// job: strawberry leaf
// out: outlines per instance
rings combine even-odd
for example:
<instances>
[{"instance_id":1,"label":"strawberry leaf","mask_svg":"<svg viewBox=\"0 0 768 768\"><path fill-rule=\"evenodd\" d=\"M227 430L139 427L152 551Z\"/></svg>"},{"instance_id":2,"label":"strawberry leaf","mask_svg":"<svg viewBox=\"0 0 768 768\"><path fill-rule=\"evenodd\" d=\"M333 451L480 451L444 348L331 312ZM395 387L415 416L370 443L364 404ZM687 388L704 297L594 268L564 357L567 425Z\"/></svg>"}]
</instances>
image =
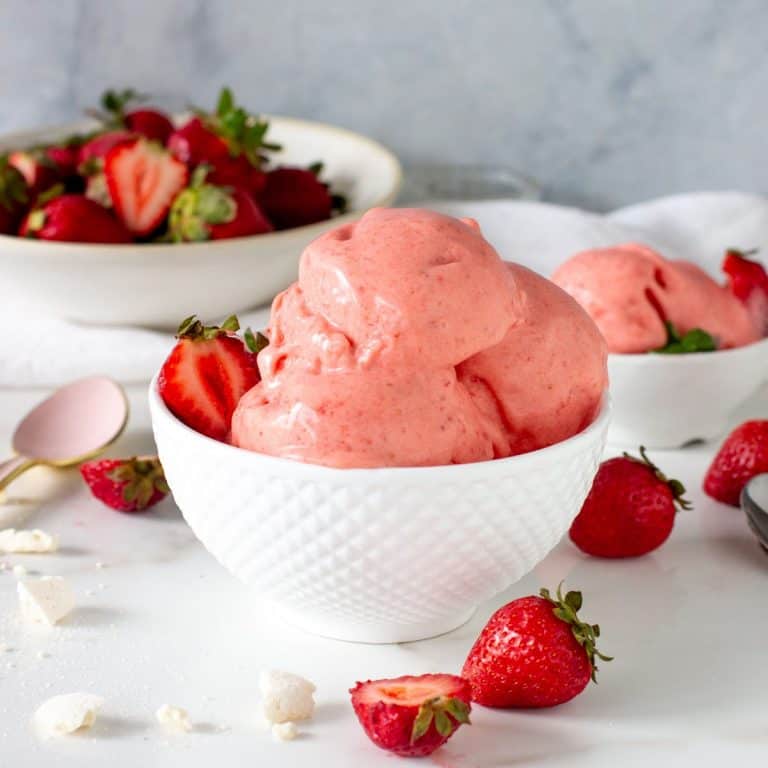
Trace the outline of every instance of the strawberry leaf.
<instances>
[{"instance_id":1,"label":"strawberry leaf","mask_svg":"<svg viewBox=\"0 0 768 768\"><path fill-rule=\"evenodd\" d=\"M700 328L693 328L681 337L679 333L672 323L666 322L668 338L667 342L664 346L650 351L659 354L686 354L700 352L710 352L717 350L717 344L714 338L708 333Z\"/></svg>"},{"instance_id":2,"label":"strawberry leaf","mask_svg":"<svg viewBox=\"0 0 768 768\"><path fill-rule=\"evenodd\" d=\"M434 720L436 729L439 734L444 737L449 737L453 731L454 727L452 722L444 710L440 709L435 710Z\"/></svg>"},{"instance_id":3,"label":"strawberry leaf","mask_svg":"<svg viewBox=\"0 0 768 768\"><path fill-rule=\"evenodd\" d=\"M413 744L426 734L433 720L434 714L431 701L426 701L420 708L414 721L411 736L411 744Z\"/></svg>"},{"instance_id":4,"label":"strawberry leaf","mask_svg":"<svg viewBox=\"0 0 768 768\"><path fill-rule=\"evenodd\" d=\"M251 353L257 354L269 344L268 338L259 331L255 335L250 327L244 331L244 339L246 346Z\"/></svg>"}]
</instances>

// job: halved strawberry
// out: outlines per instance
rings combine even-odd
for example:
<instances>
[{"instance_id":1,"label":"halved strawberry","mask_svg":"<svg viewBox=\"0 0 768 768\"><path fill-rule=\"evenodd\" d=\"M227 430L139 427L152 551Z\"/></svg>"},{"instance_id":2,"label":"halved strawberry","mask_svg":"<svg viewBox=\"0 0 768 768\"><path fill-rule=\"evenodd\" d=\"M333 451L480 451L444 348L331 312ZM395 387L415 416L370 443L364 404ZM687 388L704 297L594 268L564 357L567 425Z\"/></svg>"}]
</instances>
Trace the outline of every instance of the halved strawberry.
<instances>
[{"instance_id":1,"label":"halved strawberry","mask_svg":"<svg viewBox=\"0 0 768 768\"><path fill-rule=\"evenodd\" d=\"M220 326L204 326L194 315L182 321L177 334L178 342L163 365L158 378L159 392L169 409L185 424L201 433L218 440L226 440L229 434L232 415L241 397L260 380L255 354L256 348L250 349L236 334L240 324L235 316L231 316ZM251 333L246 332L246 339L256 341Z\"/></svg>"},{"instance_id":2,"label":"halved strawberry","mask_svg":"<svg viewBox=\"0 0 768 768\"><path fill-rule=\"evenodd\" d=\"M147 235L160 225L167 215L174 199L187 183L188 175L187 167L158 144L142 139L135 139L129 142L118 144L105 156L104 171L110 196L115 210L128 229L138 236Z\"/></svg>"},{"instance_id":3,"label":"halved strawberry","mask_svg":"<svg viewBox=\"0 0 768 768\"><path fill-rule=\"evenodd\" d=\"M747 306L757 325L764 335L768 335L768 274L762 264L747 257L755 252L742 252L731 248L726 253L722 266L723 271L727 274L729 287L732 293Z\"/></svg>"},{"instance_id":4,"label":"halved strawberry","mask_svg":"<svg viewBox=\"0 0 768 768\"><path fill-rule=\"evenodd\" d=\"M80 470L82 476L94 496L111 508L127 513L143 511L162 500L169 492L162 466L157 457L134 457L127 459L106 459L87 462L81 465Z\"/></svg>"},{"instance_id":5,"label":"halved strawberry","mask_svg":"<svg viewBox=\"0 0 768 768\"><path fill-rule=\"evenodd\" d=\"M410 676L357 683L350 691L353 708L365 732L376 746L402 756L427 756L444 744L462 724L469 724L471 693L469 683L461 677L445 674L428 674L419 676Z\"/></svg>"}]
</instances>

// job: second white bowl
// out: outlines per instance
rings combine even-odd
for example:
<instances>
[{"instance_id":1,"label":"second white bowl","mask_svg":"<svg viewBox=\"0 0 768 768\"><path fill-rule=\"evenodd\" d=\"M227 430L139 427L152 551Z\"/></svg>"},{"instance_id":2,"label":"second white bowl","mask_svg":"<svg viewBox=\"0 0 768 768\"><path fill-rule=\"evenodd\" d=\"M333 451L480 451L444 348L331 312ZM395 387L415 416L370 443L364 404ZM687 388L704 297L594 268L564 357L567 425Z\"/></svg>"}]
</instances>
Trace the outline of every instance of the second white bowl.
<instances>
[{"instance_id":1,"label":"second white bowl","mask_svg":"<svg viewBox=\"0 0 768 768\"><path fill-rule=\"evenodd\" d=\"M197 537L221 563L289 622L313 633L351 641L382 643L411 641L444 633L466 622L478 604L509 586L538 564L566 532L588 493L602 453L609 420L607 400L595 422L581 433L556 445L511 458L470 464L419 468L337 469L302 463L246 451L208 438L183 425L166 407L152 382L149 398L155 440L175 500Z\"/></svg>"},{"instance_id":2,"label":"second white bowl","mask_svg":"<svg viewBox=\"0 0 768 768\"><path fill-rule=\"evenodd\" d=\"M642 445L653 448L677 448L692 441L712 439L724 431L734 410L759 389L768 378L768 338L750 345L723 351L677 355L647 354L610 354L608 364L613 411L609 441L622 445Z\"/></svg>"}]
</instances>

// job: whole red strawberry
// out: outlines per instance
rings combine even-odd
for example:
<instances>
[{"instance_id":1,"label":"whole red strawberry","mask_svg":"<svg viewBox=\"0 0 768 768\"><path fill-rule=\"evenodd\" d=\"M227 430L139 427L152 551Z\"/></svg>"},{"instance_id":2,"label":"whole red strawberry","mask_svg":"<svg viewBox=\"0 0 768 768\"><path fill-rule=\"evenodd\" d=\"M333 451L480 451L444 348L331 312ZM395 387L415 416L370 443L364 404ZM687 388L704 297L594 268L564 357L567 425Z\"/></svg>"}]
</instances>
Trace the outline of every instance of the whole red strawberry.
<instances>
[{"instance_id":1,"label":"whole red strawberry","mask_svg":"<svg viewBox=\"0 0 768 768\"><path fill-rule=\"evenodd\" d=\"M703 487L705 492L714 499L733 506L739 506L739 500L742 489L751 478L762 473L768 473L768 420L752 420L744 423L731 432L722 445L705 475Z\"/></svg>"},{"instance_id":2,"label":"whole red strawberry","mask_svg":"<svg viewBox=\"0 0 768 768\"><path fill-rule=\"evenodd\" d=\"M26 216L19 231L20 236L44 240L88 243L132 243L132 237L122 224L102 205L81 195L70 195L64 194L48 200L45 196L38 201L38 205Z\"/></svg>"},{"instance_id":3,"label":"whole red strawberry","mask_svg":"<svg viewBox=\"0 0 768 768\"><path fill-rule=\"evenodd\" d=\"M106 459L88 462L81 465L80 469L82 476L94 496L113 509L126 513L141 512L161 501L169 492L163 469L157 457L134 457L126 459Z\"/></svg>"},{"instance_id":4,"label":"whole red strawberry","mask_svg":"<svg viewBox=\"0 0 768 768\"><path fill-rule=\"evenodd\" d=\"M577 614L582 604L581 592L571 591L563 597L559 587L553 599L548 590L542 589L539 597L533 596L517 599L496 611L484 628L470 651L461 673L470 683L473 701L485 706L503 708L537 708L554 706L568 701L580 693L596 674L595 657L607 661L611 659L596 650L596 641L600 634L599 626L582 622Z\"/></svg>"},{"instance_id":5,"label":"whole red strawberry","mask_svg":"<svg viewBox=\"0 0 768 768\"><path fill-rule=\"evenodd\" d=\"M747 257L754 252L743 252L733 249L726 252L722 268L728 276L728 282L731 292L747 306L756 324L761 330L764 335L768 335L768 274L762 264Z\"/></svg>"},{"instance_id":6,"label":"whole red strawberry","mask_svg":"<svg viewBox=\"0 0 768 768\"><path fill-rule=\"evenodd\" d=\"M221 326L204 326L194 315L182 321L177 334L178 342L162 366L158 380L159 392L168 408L186 425L214 439L225 440L229 435L232 415L241 397L260 380L255 354L266 341L259 333L258 339L246 330L246 343L235 334L240 327L236 317L231 315Z\"/></svg>"},{"instance_id":7,"label":"whole red strawberry","mask_svg":"<svg viewBox=\"0 0 768 768\"><path fill-rule=\"evenodd\" d=\"M266 181L260 200L267 215L277 229L285 229L315 223L330 218L333 205L332 198L327 186L321 182L313 171L299 168L281 167L267 173Z\"/></svg>"},{"instance_id":8,"label":"whole red strawberry","mask_svg":"<svg viewBox=\"0 0 768 768\"><path fill-rule=\"evenodd\" d=\"M682 497L686 490L679 481L666 478L648 458L643 447L640 447L641 460L624 453L624 457L615 458L602 463L597 473L590 491L570 530L570 538L583 551L591 555L608 558L620 558L640 556L657 548L668 538L673 528L677 504L683 509L689 509L691 505Z\"/></svg>"},{"instance_id":9,"label":"whole red strawberry","mask_svg":"<svg viewBox=\"0 0 768 768\"><path fill-rule=\"evenodd\" d=\"M221 187L205 182L206 166L201 166L194 172L192 184L177 196L171 208L169 220L169 236L175 242L188 242L223 239L253 235L272 231L272 226L253 199L247 192L239 188Z\"/></svg>"},{"instance_id":10,"label":"whole red strawberry","mask_svg":"<svg viewBox=\"0 0 768 768\"><path fill-rule=\"evenodd\" d=\"M265 186L265 175L261 167L265 158L262 152L281 148L265 139L270 124L236 104L232 92L227 88L223 88L220 93L216 109L213 113L200 113L178 129L168 138L167 146L174 155L193 168L201 164L209 166L209 183L242 188L257 196Z\"/></svg>"},{"instance_id":11,"label":"whole red strawberry","mask_svg":"<svg viewBox=\"0 0 768 768\"><path fill-rule=\"evenodd\" d=\"M120 91L110 89L103 93L100 102L101 110L89 110L89 114L101 121L105 128L112 130L119 130L124 129L130 132L164 144L174 130L174 126L168 116L159 109L152 107L145 107L128 109L129 104L145 102L148 97L132 89L127 89Z\"/></svg>"},{"instance_id":12,"label":"whole red strawberry","mask_svg":"<svg viewBox=\"0 0 768 768\"><path fill-rule=\"evenodd\" d=\"M104 158L104 173L109 194L116 213L128 230L139 236L145 236L154 231L167 217L174 198L187 184L188 174L187 167L158 144L142 138L116 144Z\"/></svg>"},{"instance_id":13,"label":"whole red strawberry","mask_svg":"<svg viewBox=\"0 0 768 768\"><path fill-rule=\"evenodd\" d=\"M29 198L29 192L24 177L14 166L9 163L7 156L0 156L0 234L10 234L16 232L19 222Z\"/></svg>"},{"instance_id":14,"label":"whole red strawberry","mask_svg":"<svg viewBox=\"0 0 768 768\"><path fill-rule=\"evenodd\" d=\"M418 757L429 755L445 743L462 724L468 724L471 706L469 685L463 678L445 674L429 674L420 676L405 676L393 679L359 682L350 691L353 708L367 735L376 746L401 756Z\"/></svg>"}]
</instances>

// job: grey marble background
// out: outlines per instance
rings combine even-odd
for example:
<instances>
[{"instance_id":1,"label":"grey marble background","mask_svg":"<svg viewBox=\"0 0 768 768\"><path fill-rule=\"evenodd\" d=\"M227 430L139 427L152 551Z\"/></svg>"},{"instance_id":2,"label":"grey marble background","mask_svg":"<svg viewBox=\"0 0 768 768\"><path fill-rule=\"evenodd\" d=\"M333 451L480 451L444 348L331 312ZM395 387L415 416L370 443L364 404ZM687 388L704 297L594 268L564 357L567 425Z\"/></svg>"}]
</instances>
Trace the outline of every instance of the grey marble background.
<instances>
[{"instance_id":1,"label":"grey marble background","mask_svg":"<svg viewBox=\"0 0 768 768\"><path fill-rule=\"evenodd\" d=\"M285 0L0 0L0 130L6 131L73 118L108 85L132 85L177 101L211 102L220 85L227 82L252 109L297 115L338 123L371 134L391 146L405 160L505 163L530 173L543 182L548 199L602 209L676 191L735 188L768 193L768 2L762 0Z\"/></svg>"}]
</instances>

